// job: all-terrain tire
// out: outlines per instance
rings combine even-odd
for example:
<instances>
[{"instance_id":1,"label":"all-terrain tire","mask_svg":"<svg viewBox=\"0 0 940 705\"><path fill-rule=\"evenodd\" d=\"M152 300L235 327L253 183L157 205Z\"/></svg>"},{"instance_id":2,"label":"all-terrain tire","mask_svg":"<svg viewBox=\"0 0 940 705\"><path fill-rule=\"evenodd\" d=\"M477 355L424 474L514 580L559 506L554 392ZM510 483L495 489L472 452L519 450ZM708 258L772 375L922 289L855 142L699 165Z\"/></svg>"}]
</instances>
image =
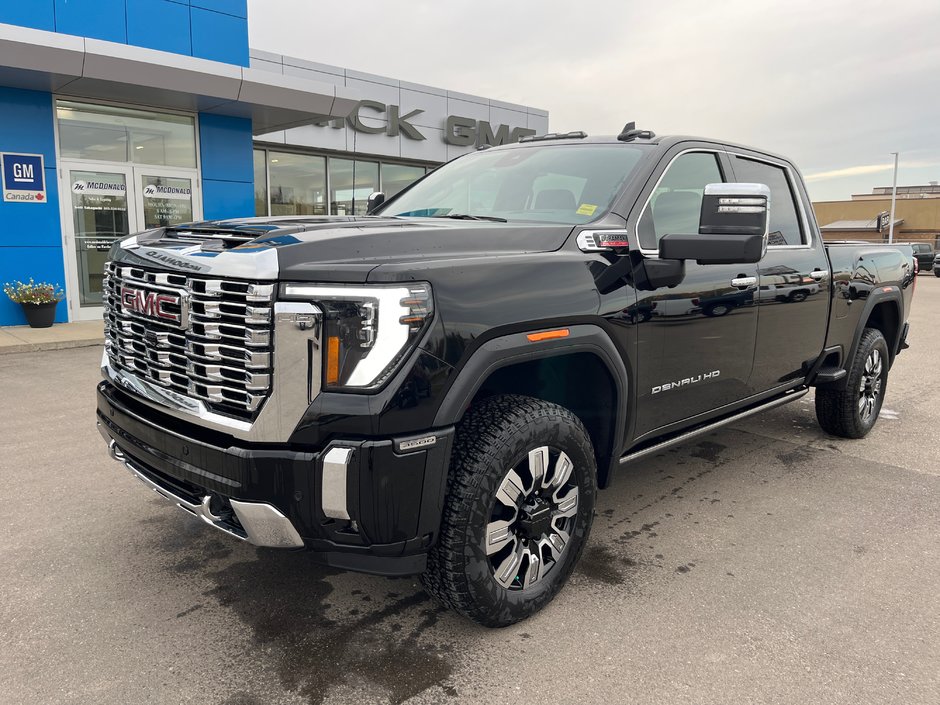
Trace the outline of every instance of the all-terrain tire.
<instances>
[{"instance_id":1,"label":"all-terrain tire","mask_svg":"<svg viewBox=\"0 0 940 705\"><path fill-rule=\"evenodd\" d=\"M881 332L873 328L866 328L863 332L855 355L848 372L844 388L838 389L822 387L816 389L815 406L818 421L823 430L834 436L856 439L864 437L873 428L880 412L887 386L889 358L887 342ZM876 376L872 374L874 356L881 362ZM863 403L863 396L868 401Z\"/></svg>"},{"instance_id":2,"label":"all-terrain tire","mask_svg":"<svg viewBox=\"0 0 940 705\"><path fill-rule=\"evenodd\" d=\"M521 395L501 395L488 398L471 408L457 427L439 540L429 554L426 572L420 577L427 592L439 602L485 627L503 627L527 618L548 604L567 581L583 550L591 529L596 495L596 462L589 434L578 417L559 405ZM509 587L498 582L487 544L493 513L501 510L496 494L504 492L510 473L530 465L533 449L551 448L556 461L553 472L560 476L561 453L571 460L566 487L577 490L577 506L569 518L559 520L570 530L564 533L569 538L551 565L543 561L544 576L525 588L517 575ZM519 545L528 545L532 539L519 534Z\"/></svg>"}]
</instances>

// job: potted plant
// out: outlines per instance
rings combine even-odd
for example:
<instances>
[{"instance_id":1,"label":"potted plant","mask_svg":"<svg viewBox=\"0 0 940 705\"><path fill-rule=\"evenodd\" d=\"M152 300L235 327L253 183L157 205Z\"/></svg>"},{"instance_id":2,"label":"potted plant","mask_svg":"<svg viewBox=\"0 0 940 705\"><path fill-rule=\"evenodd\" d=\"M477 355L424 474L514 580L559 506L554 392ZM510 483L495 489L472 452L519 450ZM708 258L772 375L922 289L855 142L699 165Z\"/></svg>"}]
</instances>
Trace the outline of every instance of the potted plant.
<instances>
[{"instance_id":1,"label":"potted plant","mask_svg":"<svg viewBox=\"0 0 940 705\"><path fill-rule=\"evenodd\" d=\"M65 294L60 286L44 282L36 283L31 277L28 283L17 281L4 284L3 290L11 300L21 305L29 325L33 328L42 328L51 327L54 322L58 303L64 298Z\"/></svg>"}]
</instances>

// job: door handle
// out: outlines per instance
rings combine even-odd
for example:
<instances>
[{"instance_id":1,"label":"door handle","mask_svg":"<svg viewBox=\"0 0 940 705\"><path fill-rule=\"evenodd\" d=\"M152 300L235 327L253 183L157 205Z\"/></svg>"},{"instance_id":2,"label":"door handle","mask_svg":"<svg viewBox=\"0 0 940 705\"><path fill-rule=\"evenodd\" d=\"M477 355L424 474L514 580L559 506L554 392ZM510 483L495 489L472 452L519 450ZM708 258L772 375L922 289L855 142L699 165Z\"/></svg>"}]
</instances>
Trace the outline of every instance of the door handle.
<instances>
[{"instance_id":1,"label":"door handle","mask_svg":"<svg viewBox=\"0 0 940 705\"><path fill-rule=\"evenodd\" d=\"M738 288L744 288L755 285L757 282L757 277L739 277L731 280L731 286Z\"/></svg>"},{"instance_id":2,"label":"door handle","mask_svg":"<svg viewBox=\"0 0 940 705\"><path fill-rule=\"evenodd\" d=\"M821 281L829 276L829 270L816 270L811 272L809 276L813 279L817 281Z\"/></svg>"}]
</instances>

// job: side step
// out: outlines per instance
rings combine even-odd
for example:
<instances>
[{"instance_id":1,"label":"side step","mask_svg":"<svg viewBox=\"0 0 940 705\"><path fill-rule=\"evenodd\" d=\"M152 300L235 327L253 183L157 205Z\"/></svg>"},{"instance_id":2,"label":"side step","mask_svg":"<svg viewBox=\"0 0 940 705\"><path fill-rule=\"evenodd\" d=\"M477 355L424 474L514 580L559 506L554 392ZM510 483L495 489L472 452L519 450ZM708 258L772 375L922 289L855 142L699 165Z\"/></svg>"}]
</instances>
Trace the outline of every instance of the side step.
<instances>
[{"instance_id":1,"label":"side step","mask_svg":"<svg viewBox=\"0 0 940 705\"><path fill-rule=\"evenodd\" d=\"M807 394L808 389L800 389L788 393L783 396L722 419L641 450L626 454L620 458L619 463L623 465L679 444L684 443L692 439L757 414L795 401Z\"/></svg>"},{"instance_id":2,"label":"side step","mask_svg":"<svg viewBox=\"0 0 940 705\"><path fill-rule=\"evenodd\" d=\"M847 373L846 369L827 367L819 369L813 381L814 386L838 381L846 377Z\"/></svg>"}]
</instances>

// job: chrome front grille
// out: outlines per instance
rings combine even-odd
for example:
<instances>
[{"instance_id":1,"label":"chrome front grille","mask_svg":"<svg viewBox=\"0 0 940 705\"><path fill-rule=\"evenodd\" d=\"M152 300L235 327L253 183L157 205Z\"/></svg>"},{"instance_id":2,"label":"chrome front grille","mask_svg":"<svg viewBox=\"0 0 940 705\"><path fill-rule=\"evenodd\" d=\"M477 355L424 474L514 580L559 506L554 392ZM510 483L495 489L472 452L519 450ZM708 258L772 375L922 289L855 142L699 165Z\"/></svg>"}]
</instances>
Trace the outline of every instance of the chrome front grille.
<instances>
[{"instance_id":1,"label":"chrome front grille","mask_svg":"<svg viewBox=\"0 0 940 705\"><path fill-rule=\"evenodd\" d=\"M111 366L171 391L204 401L213 411L242 418L251 418L271 392L273 369L274 284L204 278L159 272L111 261L105 268L104 290L106 352Z\"/></svg>"}]
</instances>

